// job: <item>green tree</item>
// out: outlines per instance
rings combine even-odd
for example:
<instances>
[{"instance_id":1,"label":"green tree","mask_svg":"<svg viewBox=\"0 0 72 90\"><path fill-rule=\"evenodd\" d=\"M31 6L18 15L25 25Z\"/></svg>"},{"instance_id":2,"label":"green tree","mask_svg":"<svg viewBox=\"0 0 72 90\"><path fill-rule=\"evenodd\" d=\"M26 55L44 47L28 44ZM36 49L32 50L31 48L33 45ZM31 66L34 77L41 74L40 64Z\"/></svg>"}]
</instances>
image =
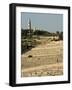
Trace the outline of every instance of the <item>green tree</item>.
<instances>
[{"instance_id":1,"label":"green tree","mask_svg":"<svg viewBox=\"0 0 72 90\"><path fill-rule=\"evenodd\" d=\"M63 32L60 32L59 37L60 40L63 40Z\"/></svg>"}]
</instances>

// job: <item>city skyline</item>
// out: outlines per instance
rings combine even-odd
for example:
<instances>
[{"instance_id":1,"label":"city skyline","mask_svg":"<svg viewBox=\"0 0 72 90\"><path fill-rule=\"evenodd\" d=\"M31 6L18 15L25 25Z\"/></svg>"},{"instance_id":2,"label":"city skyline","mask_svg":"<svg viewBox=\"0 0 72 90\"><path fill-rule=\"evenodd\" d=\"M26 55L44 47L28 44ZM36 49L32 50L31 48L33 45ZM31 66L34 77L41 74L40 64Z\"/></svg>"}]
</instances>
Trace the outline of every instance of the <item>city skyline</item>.
<instances>
[{"instance_id":1,"label":"city skyline","mask_svg":"<svg viewBox=\"0 0 72 90\"><path fill-rule=\"evenodd\" d=\"M48 31L50 32L63 31L63 15L61 14L57 14L43 13L31 13L25 12L21 12L21 28L24 29L28 29L29 19L31 20L31 27L32 29L36 29Z\"/></svg>"}]
</instances>

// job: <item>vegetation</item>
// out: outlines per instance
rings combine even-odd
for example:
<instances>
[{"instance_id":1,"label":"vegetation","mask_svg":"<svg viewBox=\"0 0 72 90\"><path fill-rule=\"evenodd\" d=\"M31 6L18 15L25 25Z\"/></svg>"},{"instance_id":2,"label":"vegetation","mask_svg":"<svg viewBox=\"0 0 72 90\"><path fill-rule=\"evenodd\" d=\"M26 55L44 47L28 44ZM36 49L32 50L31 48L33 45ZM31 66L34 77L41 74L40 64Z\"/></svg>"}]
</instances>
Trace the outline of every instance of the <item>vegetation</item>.
<instances>
[{"instance_id":1,"label":"vegetation","mask_svg":"<svg viewBox=\"0 0 72 90\"><path fill-rule=\"evenodd\" d=\"M37 30L33 31L31 28L31 30L25 29L23 30L22 28L21 33L21 46L22 50L21 48L21 53L23 53L29 50L37 45L41 44L41 42L37 40L40 40L40 36L46 37L49 36L50 37L51 36L58 36L60 38L57 39L54 37L52 41L56 41L63 40L63 32L56 31L58 32L54 33L51 33L47 31L41 30Z\"/></svg>"},{"instance_id":2,"label":"vegetation","mask_svg":"<svg viewBox=\"0 0 72 90\"><path fill-rule=\"evenodd\" d=\"M56 33L59 37L59 40L63 40L63 32L56 31Z\"/></svg>"},{"instance_id":3,"label":"vegetation","mask_svg":"<svg viewBox=\"0 0 72 90\"><path fill-rule=\"evenodd\" d=\"M34 35L46 36L52 36L52 33L48 32L49 31L45 31L41 30L43 31L39 30L36 30L34 33Z\"/></svg>"},{"instance_id":4,"label":"vegetation","mask_svg":"<svg viewBox=\"0 0 72 90\"><path fill-rule=\"evenodd\" d=\"M56 33L51 33L47 31L41 30L35 30L33 33L33 30L30 30L31 35L44 36L56 36ZM28 38L29 37L28 32L29 34L29 30L28 29L24 29L24 31L22 28L21 32L22 38Z\"/></svg>"}]
</instances>

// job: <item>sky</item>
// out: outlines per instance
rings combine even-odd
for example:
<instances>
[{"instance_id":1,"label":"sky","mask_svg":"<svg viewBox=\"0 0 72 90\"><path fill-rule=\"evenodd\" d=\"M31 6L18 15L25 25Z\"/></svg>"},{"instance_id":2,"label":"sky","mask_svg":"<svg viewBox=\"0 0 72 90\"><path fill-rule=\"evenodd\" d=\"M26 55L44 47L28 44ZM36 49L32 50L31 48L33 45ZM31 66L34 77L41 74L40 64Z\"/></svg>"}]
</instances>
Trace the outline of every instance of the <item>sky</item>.
<instances>
[{"instance_id":1,"label":"sky","mask_svg":"<svg viewBox=\"0 0 72 90\"><path fill-rule=\"evenodd\" d=\"M21 12L21 28L23 29L27 29L28 27L28 23L29 17L31 21L31 25L32 29L36 29L34 28L47 31L51 32L62 31L63 31L63 14L57 14L43 13L35 13L25 12Z\"/></svg>"}]
</instances>

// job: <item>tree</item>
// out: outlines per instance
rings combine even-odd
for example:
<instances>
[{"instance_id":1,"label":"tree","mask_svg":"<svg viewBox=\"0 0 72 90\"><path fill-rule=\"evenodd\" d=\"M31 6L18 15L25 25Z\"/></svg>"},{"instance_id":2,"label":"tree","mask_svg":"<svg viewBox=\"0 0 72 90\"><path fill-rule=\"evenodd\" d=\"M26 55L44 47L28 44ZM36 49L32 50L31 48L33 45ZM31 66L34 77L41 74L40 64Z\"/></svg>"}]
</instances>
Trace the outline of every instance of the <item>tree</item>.
<instances>
[{"instance_id":1,"label":"tree","mask_svg":"<svg viewBox=\"0 0 72 90\"><path fill-rule=\"evenodd\" d=\"M58 31L56 31L56 33L58 36L60 32Z\"/></svg>"},{"instance_id":2,"label":"tree","mask_svg":"<svg viewBox=\"0 0 72 90\"><path fill-rule=\"evenodd\" d=\"M56 31L56 34L59 38L59 40L63 40L63 32Z\"/></svg>"},{"instance_id":3,"label":"tree","mask_svg":"<svg viewBox=\"0 0 72 90\"><path fill-rule=\"evenodd\" d=\"M63 40L63 32L60 32L59 37L60 40Z\"/></svg>"}]
</instances>

